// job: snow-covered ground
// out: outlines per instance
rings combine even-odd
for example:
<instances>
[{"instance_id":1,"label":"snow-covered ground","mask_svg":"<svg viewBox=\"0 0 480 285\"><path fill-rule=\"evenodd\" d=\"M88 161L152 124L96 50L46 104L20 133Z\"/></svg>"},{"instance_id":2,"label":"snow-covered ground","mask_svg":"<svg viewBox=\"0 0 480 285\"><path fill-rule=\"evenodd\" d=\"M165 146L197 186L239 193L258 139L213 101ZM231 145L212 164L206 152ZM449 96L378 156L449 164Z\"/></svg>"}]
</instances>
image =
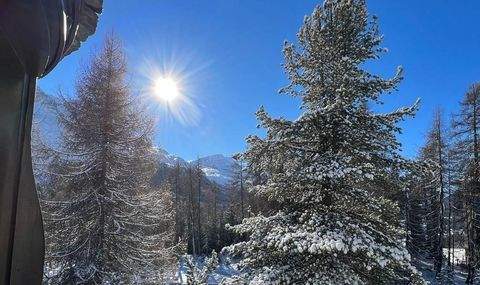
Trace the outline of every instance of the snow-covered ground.
<instances>
[{"instance_id":1,"label":"snow-covered ground","mask_svg":"<svg viewBox=\"0 0 480 285\"><path fill-rule=\"evenodd\" d=\"M465 284L466 274L463 269L463 265L465 264L465 249L461 248L455 248L451 257L451 260L454 266L454 271L453 280L455 285L460 284ZM421 271L424 278L432 285L441 284L440 282L436 280L435 273L432 263L424 260L416 260L415 266ZM448 249L444 248L443 250L445 258L448 258Z\"/></svg>"},{"instance_id":2,"label":"snow-covered ground","mask_svg":"<svg viewBox=\"0 0 480 285\"><path fill-rule=\"evenodd\" d=\"M415 265L421 272L424 279L432 285L441 285L441 283L437 281L435 276L435 272L433 268L433 264L429 262L425 261L417 261ZM455 285L465 284L466 277L466 273L461 270L459 266L455 266L454 279L454 281L453 279Z\"/></svg>"},{"instance_id":3,"label":"snow-covered ground","mask_svg":"<svg viewBox=\"0 0 480 285\"><path fill-rule=\"evenodd\" d=\"M225 278L229 278L239 273L235 265L228 262L224 258L220 258L219 265L215 271L211 274L208 279L208 285L214 285L218 284ZM177 272L174 278L170 279L167 283L172 285L175 284L187 284L187 273L188 269L184 261L181 261ZM196 263L199 268L203 268L205 259L205 257L196 257Z\"/></svg>"},{"instance_id":4,"label":"snow-covered ground","mask_svg":"<svg viewBox=\"0 0 480 285\"><path fill-rule=\"evenodd\" d=\"M225 278L229 278L239 273L236 267L236 264L229 261L223 256L219 261L219 265L216 271L209 276L208 283L213 285L218 284ZM461 248L455 248L451 258L454 265L454 284L456 285L465 284L466 275L461 266L465 264L465 249ZM416 260L415 265L421 272L426 281L433 285L441 284L436 279L432 263L424 260ZM176 274L167 284L187 284L187 268L184 261L182 261ZM196 258L196 263L199 268L203 268L205 260L205 256ZM445 258L448 258L448 250L444 249Z\"/></svg>"},{"instance_id":5,"label":"snow-covered ground","mask_svg":"<svg viewBox=\"0 0 480 285\"><path fill-rule=\"evenodd\" d=\"M452 252L451 258L451 262L456 265L463 264L467 263L466 262L465 255L465 249L463 248L455 248ZM448 260L448 249L444 248L443 251L444 255Z\"/></svg>"}]
</instances>

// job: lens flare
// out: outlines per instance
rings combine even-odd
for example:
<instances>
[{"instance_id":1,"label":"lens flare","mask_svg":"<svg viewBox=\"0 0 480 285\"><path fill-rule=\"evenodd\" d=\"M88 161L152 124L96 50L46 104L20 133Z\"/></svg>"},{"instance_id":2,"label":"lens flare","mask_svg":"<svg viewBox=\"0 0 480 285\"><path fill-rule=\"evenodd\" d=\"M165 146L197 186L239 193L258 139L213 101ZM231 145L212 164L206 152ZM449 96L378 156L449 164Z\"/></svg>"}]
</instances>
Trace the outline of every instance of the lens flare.
<instances>
[{"instance_id":1,"label":"lens flare","mask_svg":"<svg viewBox=\"0 0 480 285\"><path fill-rule=\"evenodd\" d=\"M179 87L177 83L173 78L167 77L161 77L156 80L154 84L154 92L158 97L167 102L171 102L178 98L178 97L180 93Z\"/></svg>"},{"instance_id":2,"label":"lens flare","mask_svg":"<svg viewBox=\"0 0 480 285\"><path fill-rule=\"evenodd\" d=\"M174 126L178 123L184 126L197 126L203 116L202 110L204 107L205 99L204 95L199 95L205 92L205 86L211 83L210 73L206 72L211 63L201 60L201 58L190 51L179 48L170 49L169 47L161 47L157 45L151 45L157 47L141 55L141 59L136 67L135 74L140 75L135 77L133 86L138 89L133 91L141 97L142 104L146 111L149 112L156 121L157 128L162 128L168 126Z\"/></svg>"}]
</instances>

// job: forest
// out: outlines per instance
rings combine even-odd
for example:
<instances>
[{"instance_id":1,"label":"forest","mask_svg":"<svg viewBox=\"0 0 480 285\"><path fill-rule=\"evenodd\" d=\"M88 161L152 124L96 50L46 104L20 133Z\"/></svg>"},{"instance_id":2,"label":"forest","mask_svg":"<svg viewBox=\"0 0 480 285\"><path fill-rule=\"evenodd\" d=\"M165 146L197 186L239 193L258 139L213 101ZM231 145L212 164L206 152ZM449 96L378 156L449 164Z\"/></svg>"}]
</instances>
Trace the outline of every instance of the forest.
<instances>
[{"instance_id":1,"label":"forest","mask_svg":"<svg viewBox=\"0 0 480 285\"><path fill-rule=\"evenodd\" d=\"M416 157L405 157L398 139L403 121L412 119L422 106L421 99L391 111L378 111L384 96L401 96L397 91L405 75L400 66L389 79L372 73L368 67L375 64L387 50L383 47L378 18L369 15L365 0L327 0L305 18L295 40L283 44L283 67L288 82L278 93L300 99L301 115L294 120L271 116L266 108L260 106L255 116L265 135L251 135L246 138L247 150L234 155L228 182L222 185L208 178L201 161L165 163L161 158L162 149L154 143L155 122L145 104L129 87L127 59L121 39L113 34L106 35L102 48L93 54L76 79L74 93L50 95L38 90L35 122L32 138L35 179L43 213L46 244L44 284L479 284L480 234L480 82L465 86L466 94L457 94L460 112L448 114L439 107L431 116L431 123ZM52 121L41 121L45 111L55 115ZM219 273L224 266L232 270L227 274Z\"/></svg>"}]
</instances>

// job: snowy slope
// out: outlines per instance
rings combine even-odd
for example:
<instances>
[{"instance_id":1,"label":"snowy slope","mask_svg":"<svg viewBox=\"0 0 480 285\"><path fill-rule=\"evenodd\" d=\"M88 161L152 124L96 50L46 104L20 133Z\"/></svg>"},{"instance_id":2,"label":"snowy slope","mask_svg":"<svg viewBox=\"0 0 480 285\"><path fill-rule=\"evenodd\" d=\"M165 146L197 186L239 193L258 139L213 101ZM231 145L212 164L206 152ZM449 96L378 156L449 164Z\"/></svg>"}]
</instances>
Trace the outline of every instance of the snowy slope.
<instances>
[{"instance_id":1,"label":"snowy slope","mask_svg":"<svg viewBox=\"0 0 480 285\"><path fill-rule=\"evenodd\" d=\"M199 163L203 171L208 179L222 186L227 186L231 182L233 175L233 168L235 165L235 160L231 157L220 154L216 154L200 158L196 160L189 162L194 165Z\"/></svg>"},{"instance_id":2,"label":"snowy slope","mask_svg":"<svg viewBox=\"0 0 480 285\"><path fill-rule=\"evenodd\" d=\"M232 277L239 274L238 265L237 263L232 263L229 258L220 256L219 261L219 265L213 273L209 274L208 283L210 285L214 285L221 284L221 281ZM179 265L178 270L175 274L175 276L173 276L167 280L166 284L187 284L187 273L188 269L182 257ZM203 269L205 259L205 255L200 257L196 257L195 260L196 266Z\"/></svg>"},{"instance_id":3,"label":"snowy slope","mask_svg":"<svg viewBox=\"0 0 480 285\"><path fill-rule=\"evenodd\" d=\"M187 162L182 158L175 155L169 153L165 150L161 148L157 148L156 150L159 161L159 163L166 166L171 168L175 167L178 163L180 167L185 168L189 166L195 167L199 163L203 172L208 180L217 184L223 187L228 186L232 178L233 174L233 168L235 164L235 160L231 157L222 155L220 154L212 155L200 158L199 159Z\"/></svg>"},{"instance_id":4,"label":"snowy slope","mask_svg":"<svg viewBox=\"0 0 480 285\"><path fill-rule=\"evenodd\" d=\"M182 158L169 153L165 150L161 148L156 148L158 158L160 163L164 164L170 167L175 167L178 163L180 167L186 167L188 166L188 162L183 159Z\"/></svg>"}]
</instances>

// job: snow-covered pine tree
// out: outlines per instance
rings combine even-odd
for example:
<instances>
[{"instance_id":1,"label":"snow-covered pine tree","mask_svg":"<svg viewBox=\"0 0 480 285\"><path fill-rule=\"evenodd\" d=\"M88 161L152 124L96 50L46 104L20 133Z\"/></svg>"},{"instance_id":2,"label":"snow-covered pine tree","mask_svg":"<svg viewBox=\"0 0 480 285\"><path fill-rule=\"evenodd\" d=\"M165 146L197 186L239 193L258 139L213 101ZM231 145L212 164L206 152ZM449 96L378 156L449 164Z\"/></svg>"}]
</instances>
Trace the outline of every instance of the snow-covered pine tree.
<instances>
[{"instance_id":1,"label":"snow-covered pine tree","mask_svg":"<svg viewBox=\"0 0 480 285\"><path fill-rule=\"evenodd\" d=\"M427 246L426 215L426 197L424 189L425 189L424 183L431 180L432 174L431 165L425 163L417 159L415 166L406 174L405 181L405 226L407 233L406 242L407 248L413 258L424 258L428 251Z\"/></svg>"},{"instance_id":2,"label":"snow-covered pine tree","mask_svg":"<svg viewBox=\"0 0 480 285\"><path fill-rule=\"evenodd\" d=\"M211 255L205 258L202 266L198 263L199 259L196 259L189 255L185 255L184 258L185 264L187 268L186 276L187 280L187 285L205 285L209 284L209 278L212 274L217 268L219 264L219 259L216 251L212 251Z\"/></svg>"},{"instance_id":3,"label":"snow-covered pine tree","mask_svg":"<svg viewBox=\"0 0 480 285\"><path fill-rule=\"evenodd\" d=\"M56 171L61 180L57 183L56 196L43 202L47 227L48 255L54 276L48 281L52 284L124 284L161 282L164 273L175 265L173 253L175 248L171 199L167 190L153 189L150 183L156 164L152 144L152 121L142 113L136 101L131 95L125 81L126 63L120 42L111 36L106 39L103 49L94 56L76 84L76 98L65 99L58 117L63 129L61 154L62 165L56 164Z\"/></svg>"},{"instance_id":4,"label":"snow-covered pine tree","mask_svg":"<svg viewBox=\"0 0 480 285\"><path fill-rule=\"evenodd\" d=\"M188 195L187 202L187 210L188 214L187 225L187 231L188 241L187 252L191 253L195 258L200 252L200 246L198 233L197 229L200 225L197 224L197 214L198 212L196 200L197 202L196 196L195 196L197 192L195 187L196 183L195 182L196 172L192 166L188 166L187 175L187 191Z\"/></svg>"},{"instance_id":5,"label":"snow-covered pine tree","mask_svg":"<svg viewBox=\"0 0 480 285\"><path fill-rule=\"evenodd\" d=\"M220 239L221 220L220 217L219 212L222 211L222 206L220 202L219 197L220 187L217 185L212 185L212 192L214 193L209 193L206 198L204 214L206 216L202 219L204 224L205 246L204 245L205 250L213 249L216 250L221 249L222 242Z\"/></svg>"},{"instance_id":6,"label":"snow-covered pine tree","mask_svg":"<svg viewBox=\"0 0 480 285\"><path fill-rule=\"evenodd\" d=\"M423 181L425 198L424 204L426 205L425 214L425 218L427 233L428 250L432 258L437 276L441 272L443 265L443 253L445 229L445 196L448 182L446 177L447 165L447 156L448 150L446 138L446 133L442 118L442 111L436 110L434 114L433 124L427 135L425 144L420 151L420 161L430 165L429 169L431 172L426 175L428 181Z\"/></svg>"},{"instance_id":7,"label":"snow-covered pine tree","mask_svg":"<svg viewBox=\"0 0 480 285\"><path fill-rule=\"evenodd\" d=\"M232 190L234 189L238 197L239 217L241 222L247 215L247 202L246 204L247 196L246 189L248 185L247 177L248 178L244 163L241 159L237 159L235 164L233 166L233 177L231 182L232 186Z\"/></svg>"},{"instance_id":8,"label":"snow-covered pine tree","mask_svg":"<svg viewBox=\"0 0 480 285\"><path fill-rule=\"evenodd\" d=\"M286 71L291 83L280 92L302 99L302 112L298 119L291 121L283 118L277 119L270 117L262 107L256 115L267 132L266 138L251 136L247 139L249 148L243 155L252 173L260 173L267 182L254 188L255 192L272 200L280 207L272 216L257 215L232 228L236 233L249 235L249 239L228 247L226 251L243 256L242 264L248 269L245 277L253 284L414 284L424 282L410 262L410 256L405 247L405 234L398 219L398 206L381 195L374 194L372 183L396 167L400 170L407 165L398 153L400 145L396 138L399 128L398 123L415 112L417 105L382 114L371 111L368 105L378 103L380 94L393 91L402 79L401 68L392 79L385 79L369 73L364 67L365 61L378 58L383 51L375 17L369 20L365 0L327 0L306 18L298 34L298 47L286 42L284 49Z\"/></svg>"},{"instance_id":9,"label":"snow-covered pine tree","mask_svg":"<svg viewBox=\"0 0 480 285\"><path fill-rule=\"evenodd\" d=\"M466 284L475 284L476 272L480 258L480 157L480 83L476 83L471 86L461 103L461 110L454 118L452 124L452 133L454 141L453 152L455 159L455 170L456 184L460 185L459 191L462 195L464 206L465 228L467 269L468 273Z\"/></svg>"}]
</instances>

